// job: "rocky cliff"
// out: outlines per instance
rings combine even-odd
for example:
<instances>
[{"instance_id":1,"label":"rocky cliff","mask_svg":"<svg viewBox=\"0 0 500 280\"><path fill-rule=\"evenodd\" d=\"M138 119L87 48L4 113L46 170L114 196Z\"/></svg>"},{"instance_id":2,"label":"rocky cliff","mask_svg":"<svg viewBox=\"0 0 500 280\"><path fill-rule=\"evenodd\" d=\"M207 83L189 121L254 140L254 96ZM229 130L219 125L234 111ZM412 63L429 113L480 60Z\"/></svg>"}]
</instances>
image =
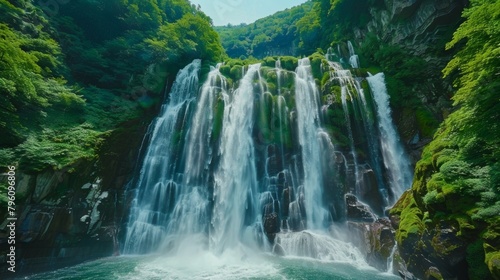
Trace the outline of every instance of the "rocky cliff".
<instances>
[{"instance_id":1,"label":"rocky cliff","mask_svg":"<svg viewBox=\"0 0 500 280\"><path fill-rule=\"evenodd\" d=\"M394 272L398 271L403 279L500 279L499 266L498 210L494 199L498 196L497 177L498 167L488 155L497 153L493 147L496 140L490 140L499 134L495 126L482 127L480 111L490 118L493 111L486 109L497 106L497 100L491 99L487 92L482 95L485 101L478 105L474 96L483 91L481 86L464 86L464 84L481 81L485 88L496 87L489 78L492 72L486 71L481 77L463 74L486 69L498 69L498 61L477 58L474 53L489 53L489 41L494 41L495 35L485 36L491 23L498 19L498 15L489 15L489 11L499 4L491 1L473 5L474 9L466 14L474 20L454 36L458 38L467 38L468 42L455 40L453 44L456 49L445 51L444 45L462 21L461 13L469 1L425 1L385 1L386 9L374 8L370 11L373 17L366 27L355 30L356 39L363 40L371 33L376 35L381 42L402 47L410 53L424 58L429 66L426 70L426 80L414 86L413 91L440 120L445 120L431 142L422 153L422 149L430 140L419 137L418 125L411 114L395 111L399 128L405 138L416 140L409 143L417 162L413 185L388 213L391 221L389 227L393 228L398 249L394 256ZM382 237L372 238L378 234L380 226L376 223L353 227L359 234L369 260L374 247L382 257L386 251ZM460 66L469 68L468 72L449 64L452 56L469 57L461 62ZM450 83L460 75L464 75L459 84L455 83L453 89ZM463 106L451 106L447 99L454 95L455 103ZM476 58L477 67L466 63ZM461 48L468 48L468 52L455 52ZM442 68L447 75L447 79L442 79ZM470 110L477 112L474 116L467 115ZM451 71L444 67L458 70L450 76ZM473 40L485 40L477 45ZM459 123L465 120L467 127ZM480 23L487 18L484 26ZM473 146L478 141L483 144ZM385 263L383 258L379 265Z\"/></svg>"},{"instance_id":2,"label":"rocky cliff","mask_svg":"<svg viewBox=\"0 0 500 280\"><path fill-rule=\"evenodd\" d=\"M47 270L75 264L92 259L119 254L118 238L121 225L127 217L123 214L126 185L134 172L139 148L147 126L147 120L127 122L113 132L108 134L105 142L100 148L97 160L83 160L59 170L47 170L26 173L21 166L16 171L16 212L17 216L16 227L16 272L21 274ZM7 227L8 219L0 227L3 229L0 234L2 273L6 272L7 255L9 246L7 242L9 231ZM7 176L2 176L2 180L7 180Z\"/></svg>"},{"instance_id":3,"label":"rocky cliff","mask_svg":"<svg viewBox=\"0 0 500 280\"><path fill-rule=\"evenodd\" d=\"M371 34L375 34L378 39L378 43L403 49L407 59L414 57L422 58L426 64L419 69L413 69L415 73L413 81L408 81L409 87L403 90L411 90L411 95L415 95L433 115L428 117L440 122L445 118L451 109L451 103L448 99L454 94L451 85L451 79L443 80L441 72L451 58L453 52L445 50L445 44L450 40L453 33L461 22L461 13L468 2L467 0L457 1L449 0L443 1L421 0L384 0L385 5L376 6L370 9L371 19L364 27L354 29L354 38L359 45L363 45ZM425 144L429 142L432 134L424 128L426 120L422 119L420 112L406 109L400 110L396 109L393 114L404 141L409 144L411 154L414 162L418 160ZM424 81L417 81L419 77L425 77ZM381 69L386 72L391 69ZM403 60L395 63L403 63ZM404 94L400 91L399 96Z\"/></svg>"}]
</instances>

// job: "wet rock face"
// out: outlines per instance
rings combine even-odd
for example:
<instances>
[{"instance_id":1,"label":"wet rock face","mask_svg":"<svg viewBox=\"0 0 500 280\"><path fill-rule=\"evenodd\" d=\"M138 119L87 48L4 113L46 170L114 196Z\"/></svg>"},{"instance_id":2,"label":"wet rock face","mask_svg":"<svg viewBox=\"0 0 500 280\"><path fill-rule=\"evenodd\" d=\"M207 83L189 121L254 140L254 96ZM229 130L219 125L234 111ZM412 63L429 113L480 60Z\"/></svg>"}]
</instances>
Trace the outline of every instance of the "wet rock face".
<instances>
[{"instance_id":1,"label":"wet rock face","mask_svg":"<svg viewBox=\"0 0 500 280\"><path fill-rule=\"evenodd\" d=\"M420 279L468 279L466 255L467 243L458 236L458 227L443 221L434 227L420 233L408 235L398 246L399 253L402 261L407 268L411 272ZM398 220L393 217L392 220Z\"/></svg>"},{"instance_id":2,"label":"wet rock face","mask_svg":"<svg viewBox=\"0 0 500 280\"><path fill-rule=\"evenodd\" d=\"M395 16L397 15L399 19L402 19L407 18L413 14L417 9L418 7L422 2L421 0L401 0L399 1L392 1L393 6L392 7L392 15Z\"/></svg>"},{"instance_id":3,"label":"wet rock face","mask_svg":"<svg viewBox=\"0 0 500 280\"><path fill-rule=\"evenodd\" d=\"M391 258L393 258L393 250L396 245L394 230L391 226L390 221L386 218L381 218L372 223L360 222L348 222L348 227L358 248L361 250L369 264L382 271L388 271L389 269L388 265L391 265Z\"/></svg>"},{"instance_id":4,"label":"wet rock face","mask_svg":"<svg viewBox=\"0 0 500 280\"><path fill-rule=\"evenodd\" d=\"M387 0L386 3L386 9L382 10L373 9L371 12L374 19L366 26L368 30L377 34L384 41L389 41L394 44L407 46L417 54L422 54L437 41L446 27L456 25L460 19L461 12L468 2L465 0L460 1L452 0L435 1L431 0Z\"/></svg>"},{"instance_id":5,"label":"wet rock face","mask_svg":"<svg viewBox=\"0 0 500 280\"><path fill-rule=\"evenodd\" d=\"M374 222L375 220L375 215L373 214L368 206L358 201L357 197L352 194L346 194L345 199L347 207L347 216L346 216L348 221L363 222Z\"/></svg>"},{"instance_id":6,"label":"wet rock face","mask_svg":"<svg viewBox=\"0 0 500 280\"><path fill-rule=\"evenodd\" d=\"M276 233L280 232L280 221L278 216L277 213L273 212L264 216L264 225L263 223L264 230L270 241L273 242Z\"/></svg>"},{"instance_id":7,"label":"wet rock face","mask_svg":"<svg viewBox=\"0 0 500 280\"><path fill-rule=\"evenodd\" d=\"M16 254L17 266L16 273L31 273L49 270L119 253L118 238L123 215L123 205L124 187L132 174L138 147L143 137L143 129L129 124L127 129L110 136L98 161L81 161L59 170L47 170L34 174L23 174L23 166L18 166L18 187L16 191L17 202ZM6 269L2 257L7 247L6 237L0 230L0 274Z\"/></svg>"}]
</instances>

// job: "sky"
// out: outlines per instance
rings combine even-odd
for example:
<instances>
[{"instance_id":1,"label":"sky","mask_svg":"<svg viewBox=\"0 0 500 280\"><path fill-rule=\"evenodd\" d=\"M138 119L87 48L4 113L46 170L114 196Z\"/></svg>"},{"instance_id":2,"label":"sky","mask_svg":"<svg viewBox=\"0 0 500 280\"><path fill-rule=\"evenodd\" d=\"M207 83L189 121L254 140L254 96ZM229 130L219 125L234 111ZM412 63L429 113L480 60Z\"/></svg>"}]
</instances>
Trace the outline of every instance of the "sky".
<instances>
[{"instance_id":1,"label":"sky","mask_svg":"<svg viewBox=\"0 0 500 280\"><path fill-rule=\"evenodd\" d=\"M251 23L259 19L273 14L278 11L293 7L306 2L306 0L190 0L191 4L200 5L203 12L211 17L215 26L227 25L229 23L234 25L238 25L241 23Z\"/></svg>"}]
</instances>

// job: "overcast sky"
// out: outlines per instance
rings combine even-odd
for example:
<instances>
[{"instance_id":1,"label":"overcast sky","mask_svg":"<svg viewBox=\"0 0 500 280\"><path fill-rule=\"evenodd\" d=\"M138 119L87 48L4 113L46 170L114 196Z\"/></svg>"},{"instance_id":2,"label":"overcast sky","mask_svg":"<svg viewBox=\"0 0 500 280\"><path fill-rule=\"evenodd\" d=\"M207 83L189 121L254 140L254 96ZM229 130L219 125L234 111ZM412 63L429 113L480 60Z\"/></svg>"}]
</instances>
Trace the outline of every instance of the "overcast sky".
<instances>
[{"instance_id":1,"label":"overcast sky","mask_svg":"<svg viewBox=\"0 0 500 280\"><path fill-rule=\"evenodd\" d=\"M200 5L203 12L211 17L215 26L227 25L229 23L236 25L242 23L246 23L248 24L266 16L271 15L278 11L293 7L306 2L306 0L190 0L192 4Z\"/></svg>"}]
</instances>

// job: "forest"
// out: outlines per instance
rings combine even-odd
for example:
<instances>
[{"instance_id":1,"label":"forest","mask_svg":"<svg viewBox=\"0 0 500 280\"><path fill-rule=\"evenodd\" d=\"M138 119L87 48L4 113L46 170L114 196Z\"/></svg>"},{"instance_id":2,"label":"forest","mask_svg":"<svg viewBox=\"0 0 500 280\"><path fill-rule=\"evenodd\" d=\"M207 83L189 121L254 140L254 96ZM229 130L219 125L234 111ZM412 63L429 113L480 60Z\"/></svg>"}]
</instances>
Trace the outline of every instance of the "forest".
<instances>
[{"instance_id":1,"label":"forest","mask_svg":"<svg viewBox=\"0 0 500 280\"><path fill-rule=\"evenodd\" d=\"M0 167L6 175L10 165L18 171L15 205L19 215L19 258L51 260L54 248L76 248L75 252L94 242L95 234L114 233L96 243L102 251L75 256L63 266L116 254L125 237L132 192L127 184L134 181L144 156L143 145L153 138L147 128L171 98L168 94L174 87L177 73L195 59L201 59L200 84L209 78L216 67L233 90L242 84L252 64L260 63L263 75L269 80L264 96L270 100L255 106L262 109L268 104L278 104L278 85L291 92L299 86L286 76L281 84L274 68L293 74L304 57L310 60L313 82L319 90L322 104L332 95L334 108L342 108L340 85L332 83L328 57L334 57L360 81L360 88L369 93L367 78L379 72L384 73L394 121L402 142L411 155L413 182L390 209L373 209L378 216L387 218L398 252L393 258L403 279L500 279L500 106L500 1L493 0L444 1L441 8L431 1L367 0L312 0L249 24L215 26L202 9L186 0L86 0L60 1L0 0ZM335 146L347 151L350 143L344 129L336 126L345 117L331 109L322 121ZM223 133L224 108L229 107L227 99L220 97L214 101L213 127L209 137L219 137ZM9 197L7 175L0 178L0 220L7 221ZM79 217L96 208L103 219L88 226L78 224ZM81 187L102 180L104 187L90 199ZM5 222L0 230L0 253L7 252L7 230ZM359 57L359 67L351 67L348 62L352 45ZM283 98L293 112L297 98L288 93ZM359 150L365 142L351 144L361 160L370 157ZM40 217L41 213L55 214L62 222L56 223ZM103 192L115 194L115 201L104 201ZM263 130L262 116L256 118L255 130ZM78 212L72 219L59 213L68 210ZM176 123L179 139L188 129ZM289 148L295 140L281 140ZM264 133L264 142L276 136ZM27 273L44 270L24 268ZM417 22L423 15L428 16L427 21ZM40 253L29 253L31 247ZM7 272L3 265L0 274Z\"/></svg>"}]
</instances>

